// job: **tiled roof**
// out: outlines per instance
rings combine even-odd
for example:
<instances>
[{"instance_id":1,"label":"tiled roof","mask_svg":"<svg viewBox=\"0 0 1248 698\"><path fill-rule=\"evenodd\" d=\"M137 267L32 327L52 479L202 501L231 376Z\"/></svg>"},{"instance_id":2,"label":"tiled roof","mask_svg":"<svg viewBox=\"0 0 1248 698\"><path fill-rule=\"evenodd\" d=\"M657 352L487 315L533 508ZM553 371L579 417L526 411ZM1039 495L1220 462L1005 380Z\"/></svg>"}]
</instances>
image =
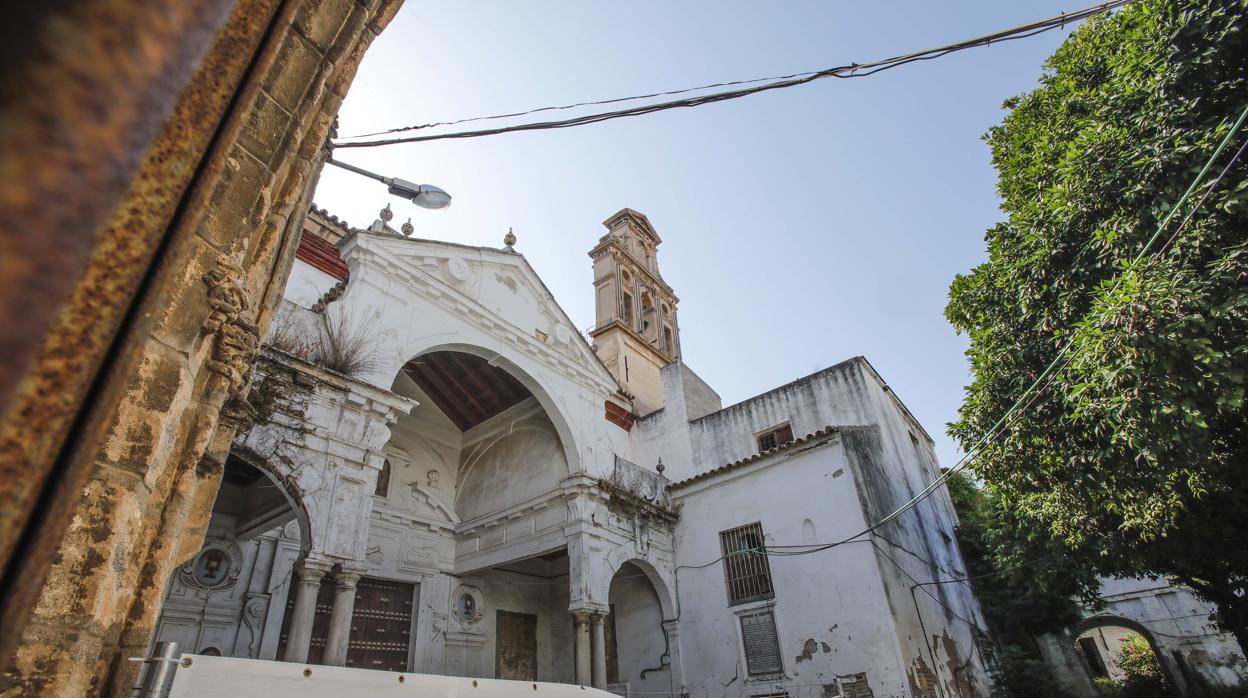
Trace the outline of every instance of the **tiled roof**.
<instances>
[{"instance_id":1,"label":"tiled roof","mask_svg":"<svg viewBox=\"0 0 1248 698\"><path fill-rule=\"evenodd\" d=\"M296 252L296 258L315 268L340 280L346 279L348 273L348 267L342 259L338 249L330 243L315 235L304 233L301 237Z\"/></svg>"},{"instance_id":2,"label":"tiled roof","mask_svg":"<svg viewBox=\"0 0 1248 698\"><path fill-rule=\"evenodd\" d=\"M805 444L833 435L839 431L837 427L827 426L821 429L789 442L777 446L773 448L715 468L670 485L669 490L679 489L692 484L750 464L769 456L780 453Z\"/></svg>"}]
</instances>

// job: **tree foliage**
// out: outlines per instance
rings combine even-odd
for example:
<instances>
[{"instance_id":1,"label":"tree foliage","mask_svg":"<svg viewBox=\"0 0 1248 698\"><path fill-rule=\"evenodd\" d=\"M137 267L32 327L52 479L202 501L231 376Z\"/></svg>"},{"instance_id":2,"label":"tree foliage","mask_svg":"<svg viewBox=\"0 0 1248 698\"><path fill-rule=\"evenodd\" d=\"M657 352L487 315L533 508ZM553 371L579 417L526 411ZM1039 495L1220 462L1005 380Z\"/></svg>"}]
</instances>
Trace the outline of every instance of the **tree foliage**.
<instances>
[{"instance_id":1,"label":"tree foliage","mask_svg":"<svg viewBox=\"0 0 1248 698\"><path fill-rule=\"evenodd\" d=\"M958 516L957 539L982 611L996 643L994 682L997 695L1012 698L1047 698L1056 695L1050 670L1036 646L1033 638L1060 630L1080 620L1082 615L1077 599L1092 604L1097 588L1096 578L1089 568L1035 525L1014 515L1000 500L973 484L965 474L956 475L947 484Z\"/></svg>"},{"instance_id":2,"label":"tree foliage","mask_svg":"<svg viewBox=\"0 0 1248 698\"><path fill-rule=\"evenodd\" d=\"M1248 102L1248 0L1142 0L1078 28L1049 60L1037 90L1009 101L1004 122L987 133L1007 219L986 232L989 260L952 283L946 315L958 330L968 334L974 378L951 433L968 448L983 437L1071 339L1070 365L1001 433L990 438L972 467L1017 517L1039 526L1105 573L1158 573L1178 579L1218 605L1222 623L1248 645L1248 420L1244 400L1248 351L1248 156L1241 160L1165 251L1129 265L1191 183ZM1247 134L1240 132L1203 184L1224 167ZM1163 243L1176 231L1180 216L1160 236Z\"/></svg>"}]
</instances>

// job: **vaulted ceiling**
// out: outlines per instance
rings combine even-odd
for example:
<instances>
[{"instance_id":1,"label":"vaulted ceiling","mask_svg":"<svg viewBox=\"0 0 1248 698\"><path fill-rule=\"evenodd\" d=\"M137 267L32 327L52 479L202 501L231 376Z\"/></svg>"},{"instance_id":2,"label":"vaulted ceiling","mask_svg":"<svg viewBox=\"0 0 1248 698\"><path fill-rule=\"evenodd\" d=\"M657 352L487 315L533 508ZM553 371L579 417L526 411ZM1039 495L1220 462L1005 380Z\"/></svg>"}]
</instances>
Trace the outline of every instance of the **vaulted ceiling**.
<instances>
[{"instance_id":1,"label":"vaulted ceiling","mask_svg":"<svg viewBox=\"0 0 1248 698\"><path fill-rule=\"evenodd\" d=\"M474 355L452 351L442 351L423 355L409 362L404 369L441 411L462 431L466 431L532 396L531 392L505 370L491 365L484 359Z\"/></svg>"}]
</instances>

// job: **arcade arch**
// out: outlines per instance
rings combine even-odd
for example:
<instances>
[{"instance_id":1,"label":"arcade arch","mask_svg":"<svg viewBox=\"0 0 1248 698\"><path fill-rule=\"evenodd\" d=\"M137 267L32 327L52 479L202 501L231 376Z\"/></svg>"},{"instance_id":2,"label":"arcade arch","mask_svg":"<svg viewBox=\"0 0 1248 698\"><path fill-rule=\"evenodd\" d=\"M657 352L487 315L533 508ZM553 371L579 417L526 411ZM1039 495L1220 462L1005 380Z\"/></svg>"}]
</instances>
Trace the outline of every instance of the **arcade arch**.
<instances>
[{"instance_id":1,"label":"arcade arch","mask_svg":"<svg viewBox=\"0 0 1248 698\"><path fill-rule=\"evenodd\" d=\"M1118 662L1125 643L1134 638L1141 638L1148 644L1161 669L1170 696L1186 696L1185 683L1181 682L1179 675L1154 633L1140 623L1124 617L1106 614L1086 618L1073 628L1076 649L1080 651L1093 678L1105 677L1115 681L1122 681L1126 674Z\"/></svg>"},{"instance_id":2,"label":"arcade arch","mask_svg":"<svg viewBox=\"0 0 1248 698\"><path fill-rule=\"evenodd\" d=\"M620 565L612 577L608 594L609 613L606 628L607 682L629 692L658 692L671 690L673 685L670 660L671 650L665 628L667 589L653 566L643 560L631 560Z\"/></svg>"},{"instance_id":3,"label":"arcade arch","mask_svg":"<svg viewBox=\"0 0 1248 698\"><path fill-rule=\"evenodd\" d=\"M175 569L169 580L155 632L155 641L176 641L185 652L215 653L219 656L265 659L277 659L282 621L290 591L294 564L309 553L311 537L309 517L299 498L283 484L283 476L267 463L232 453L225 462L223 480L214 503L205 542L197 553Z\"/></svg>"},{"instance_id":4,"label":"arcade arch","mask_svg":"<svg viewBox=\"0 0 1248 698\"><path fill-rule=\"evenodd\" d=\"M556 490L574 469L575 451L570 445L568 424L537 380L498 354L463 344L429 349L404 364L395 379L391 389L420 403L411 413L400 418L392 432L390 447L406 456L392 463L394 480L439 501L452 504L457 521L470 522Z\"/></svg>"}]
</instances>

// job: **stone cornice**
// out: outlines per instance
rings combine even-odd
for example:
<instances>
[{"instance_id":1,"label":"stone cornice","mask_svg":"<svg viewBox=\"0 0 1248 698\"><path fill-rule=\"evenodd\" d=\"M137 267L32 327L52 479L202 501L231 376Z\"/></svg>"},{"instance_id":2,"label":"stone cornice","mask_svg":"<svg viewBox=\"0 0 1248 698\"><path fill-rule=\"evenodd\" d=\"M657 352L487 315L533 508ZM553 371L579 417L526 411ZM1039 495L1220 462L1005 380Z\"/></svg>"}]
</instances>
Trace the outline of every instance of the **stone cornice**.
<instances>
[{"instance_id":1,"label":"stone cornice","mask_svg":"<svg viewBox=\"0 0 1248 698\"><path fill-rule=\"evenodd\" d=\"M347 403L359 408L370 409L385 415L387 423L393 423L399 414L407 414L419 404L417 401L357 380L336 372L328 370L272 347L267 347L261 352L262 359L267 360L311 377L319 382L347 393Z\"/></svg>"}]
</instances>

